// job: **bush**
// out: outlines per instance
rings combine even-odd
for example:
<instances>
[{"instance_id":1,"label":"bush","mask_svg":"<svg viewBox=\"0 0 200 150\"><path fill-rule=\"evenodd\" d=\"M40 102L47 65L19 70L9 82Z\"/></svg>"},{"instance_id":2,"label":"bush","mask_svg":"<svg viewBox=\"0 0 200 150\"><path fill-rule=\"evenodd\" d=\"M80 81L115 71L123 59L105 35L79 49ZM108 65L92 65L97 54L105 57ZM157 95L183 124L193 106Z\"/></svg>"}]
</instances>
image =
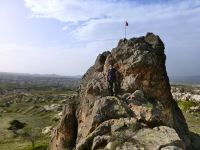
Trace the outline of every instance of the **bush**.
<instances>
[{"instance_id":1,"label":"bush","mask_svg":"<svg viewBox=\"0 0 200 150\"><path fill-rule=\"evenodd\" d=\"M198 105L194 102L190 101L180 100L179 102L178 100L178 105L181 110L183 111L187 111L190 107Z\"/></svg>"},{"instance_id":2,"label":"bush","mask_svg":"<svg viewBox=\"0 0 200 150\"><path fill-rule=\"evenodd\" d=\"M26 123L23 123L17 120L12 120L10 123L10 128L9 126L8 130L16 130L21 129L25 127Z\"/></svg>"},{"instance_id":3,"label":"bush","mask_svg":"<svg viewBox=\"0 0 200 150\"><path fill-rule=\"evenodd\" d=\"M34 148L34 149L30 146L27 147L22 150L47 150L48 146L44 144L39 144L41 145L36 145Z\"/></svg>"}]
</instances>

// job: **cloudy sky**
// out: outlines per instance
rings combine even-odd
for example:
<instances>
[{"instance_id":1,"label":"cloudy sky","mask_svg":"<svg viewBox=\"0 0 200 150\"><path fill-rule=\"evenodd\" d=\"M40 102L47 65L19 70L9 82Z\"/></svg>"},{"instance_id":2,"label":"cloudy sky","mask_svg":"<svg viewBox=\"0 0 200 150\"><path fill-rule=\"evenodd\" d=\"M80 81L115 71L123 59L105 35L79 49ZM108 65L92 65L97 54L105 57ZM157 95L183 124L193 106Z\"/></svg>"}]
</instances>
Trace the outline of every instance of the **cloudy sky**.
<instances>
[{"instance_id":1,"label":"cloudy sky","mask_svg":"<svg viewBox=\"0 0 200 150\"><path fill-rule=\"evenodd\" d=\"M54 73L62 75L79 75L84 73L94 62L97 55L106 50L110 50L117 45L118 40L124 37L124 21L128 19L129 25L127 32L127 38L144 35L148 32L153 32L161 37L166 46L167 64L167 71L170 76L179 75L200 75L200 0L0 0L0 72L10 72L33 73L49 74Z\"/></svg>"}]
</instances>

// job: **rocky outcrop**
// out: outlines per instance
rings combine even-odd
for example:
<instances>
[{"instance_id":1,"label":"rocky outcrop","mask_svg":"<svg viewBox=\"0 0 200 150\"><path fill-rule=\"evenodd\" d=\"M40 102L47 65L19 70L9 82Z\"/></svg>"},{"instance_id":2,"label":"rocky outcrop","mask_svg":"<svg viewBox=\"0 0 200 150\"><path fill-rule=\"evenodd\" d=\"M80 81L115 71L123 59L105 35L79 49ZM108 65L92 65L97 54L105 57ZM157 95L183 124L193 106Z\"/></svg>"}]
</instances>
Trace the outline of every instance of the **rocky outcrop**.
<instances>
[{"instance_id":1,"label":"rocky outcrop","mask_svg":"<svg viewBox=\"0 0 200 150\"><path fill-rule=\"evenodd\" d=\"M183 86L179 85L173 85L171 88L172 95L175 100L178 101L182 100L191 101L196 103L200 103L200 92L199 87L198 85L194 86L196 85L186 85L188 86L181 85Z\"/></svg>"},{"instance_id":2,"label":"rocky outcrop","mask_svg":"<svg viewBox=\"0 0 200 150\"><path fill-rule=\"evenodd\" d=\"M200 103L200 94L194 94L187 92L189 93L185 93L173 92L172 95L173 93L173 98L177 101L181 100L192 101L198 103Z\"/></svg>"},{"instance_id":3,"label":"rocky outcrop","mask_svg":"<svg viewBox=\"0 0 200 150\"><path fill-rule=\"evenodd\" d=\"M77 145L77 149L80 150L92 149L93 150L97 149L118 150L136 150L140 149L151 150L156 150L167 147L168 146L175 146L179 148L180 149L185 149L185 145L184 144L177 134L174 129L165 126L161 126L153 128L154 129L149 128L144 124L139 123L136 119L130 118L122 118L118 119L112 119L104 122L100 125L91 133L80 143Z\"/></svg>"},{"instance_id":4,"label":"rocky outcrop","mask_svg":"<svg viewBox=\"0 0 200 150\"><path fill-rule=\"evenodd\" d=\"M66 148L67 147L71 149L75 146L75 142L77 134L77 122L75 114L75 109L69 105L65 105L63 109L62 116L62 118L59 124L55 129L53 132L51 140L49 147L49 150L62 150Z\"/></svg>"},{"instance_id":5,"label":"rocky outcrop","mask_svg":"<svg viewBox=\"0 0 200 150\"><path fill-rule=\"evenodd\" d=\"M104 52L98 56L93 66L89 68L82 78L79 91L80 105L77 112L78 128L76 143L76 150L101 149L106 149L111 150L116 149L120 150L149 149L153 150L162 149L185 149L185 147L190 145L189 133L187 125L181 111L172 97L170 90L169 80L166 72L165 63L166 57L164 53L164 45L160 38L152 33L148 33L146 36L138 37L140 38L124 39L120 40L117 47L113 48L111 52ZM109 96L107 88L106 75L108 68L111 62L117 70L119 78L116 97Z\"/></svg>"},{"instance_id":6,"label":"rocky outcrop","mask_svg":"<svg viewBox=\"0 0 200 150\"><path fill-rule=\"evenodd\" d=\"M58 111L62 110L62 106L59 104L53 104L49 105L45 105L43 106L44 110L48 112L49 111Z\"/></svg>"}]
</instances>

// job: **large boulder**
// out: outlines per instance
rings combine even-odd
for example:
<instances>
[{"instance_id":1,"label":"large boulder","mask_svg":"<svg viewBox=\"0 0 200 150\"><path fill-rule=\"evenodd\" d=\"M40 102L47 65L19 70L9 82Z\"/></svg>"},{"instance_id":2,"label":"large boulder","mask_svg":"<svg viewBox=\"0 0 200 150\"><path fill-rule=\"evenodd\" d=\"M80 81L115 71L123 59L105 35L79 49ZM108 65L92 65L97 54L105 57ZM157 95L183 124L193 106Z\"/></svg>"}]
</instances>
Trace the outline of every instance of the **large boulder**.
<instances>
[{"instance_id":1,"label":"large boulder","mask_svg":"<svg viewBox=\"0 0 200 150\"><path fill-rule=\"evenodd\" d=\"M83 76L80 85L79 93L80 105L77 114L78 128L76 142L76 150L99 149L116 149L120 150L137 149L185 149L185 146L189 147L191 143L189 136L188 128L183 115L177 104L172 97L169 81L167 74L165 65L166 57L164 53L164 45L160 38L152 33L149 33L145 36L134 38L120 40L117 47L113 48L111 52L105 52L99 55L94 65L89 68L87 72ZM114 64L118 74L119 78L116 97L108 96L106 76L110 63Z\"/></svg>"},{"instance_id":2,"label":"large boulder","mask_svg":"<svg viewBox=\"0 0 200 150\"><path fill-rule=\"evenodd\" d=\"M118 46L112 50L110 54L106 53L107 58L104 57L105 62L100 64L104 64L103 70L98 69L98 72L95 67L98 65L92 66L86 73L83 77L81 82L80 95L80 111L78 117L78 122L79 126L77 142L78 143L85 139L88 134L92 132L91 128L91 124L87 124L93 120L94 115L93 113L97 106L94 104L107 94L107 86L105 82L105 75L109 67L109 63L113 63L118 72L119 76L119 80L120 86L118 92L119 97L124 94L129 93L135 93L135 97L140 97L144 96L147 101L152 104L152 108L145 108L145 106L139 106L140 108L134 106L133 108L137 112L132 112L138 117L141 111L145 111L146 115L141 119L137 119L144 122L151 121L154 123L147 123L153 127L159 125L165 125L175 129L178 134L185 143L186 145L190 145L190 140L188 137L188 128L182 113L175 102L172 97L169 81L167 74L165 65L166 57L164 53L164 45L160 38L152 33L148 33L145 37L133 38L129 40L124 39L119 41ZM151 116L155 116L156 115L153 120ZM102 56L99 54L98 59ZM105 52L101 55L105 56ZM146 116L148 120L144 120Z\"/></svg>"},{"instance_id":3,"label":"large boulder","mask_svg":"<svg viewBox=\"0 0 200 150\"><path fill-rule=\"evenodd\" d=\"M59 124L58 125L54 130L52 136L51 141L49 145L49 150L62 150L66 148L67 147L71 149L75 146L76 141L77 129L77 122L75 114L75 109L69 105L68 104L63 107L62 118Z\"/></svg>"},{"instance_id":4,"label":"large boulder","mask_svg":"<svg viewBox=\"0 0 200 150\"><path fill-rule=\"evenodd\" d=\"M77 145L76 150L82 150L91 149L93 150L100 149L115 150L113 149L120 150L158 150L162 148L164 148L168 146L173 146L178 148L181 150L185 149L185 145L178 135L175 130L166 126L159 126L152 129L147 127L146 125L141 123L137 122L137 120L133 118L122 118L120 119L112 119L104 122L100 125L92 132L81 142Z\"/></svg>"}]
</instances>

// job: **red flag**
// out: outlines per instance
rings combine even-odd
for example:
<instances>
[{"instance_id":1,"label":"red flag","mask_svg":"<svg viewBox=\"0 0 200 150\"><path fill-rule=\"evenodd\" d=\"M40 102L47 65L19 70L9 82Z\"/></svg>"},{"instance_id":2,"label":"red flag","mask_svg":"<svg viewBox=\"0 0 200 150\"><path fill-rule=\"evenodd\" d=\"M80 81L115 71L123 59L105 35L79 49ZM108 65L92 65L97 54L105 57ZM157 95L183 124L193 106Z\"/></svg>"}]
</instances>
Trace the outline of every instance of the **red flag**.
<instances>
[{"instance_id":1,"label":"red flag","mask_svg":"<svg viewBox=\"0 0 200 150\"><path fill-rule=\"evenodd\" d=\"M125 26L128 26L128 22L126 20L125 22Z\"/></svg>"}]
</instances>

